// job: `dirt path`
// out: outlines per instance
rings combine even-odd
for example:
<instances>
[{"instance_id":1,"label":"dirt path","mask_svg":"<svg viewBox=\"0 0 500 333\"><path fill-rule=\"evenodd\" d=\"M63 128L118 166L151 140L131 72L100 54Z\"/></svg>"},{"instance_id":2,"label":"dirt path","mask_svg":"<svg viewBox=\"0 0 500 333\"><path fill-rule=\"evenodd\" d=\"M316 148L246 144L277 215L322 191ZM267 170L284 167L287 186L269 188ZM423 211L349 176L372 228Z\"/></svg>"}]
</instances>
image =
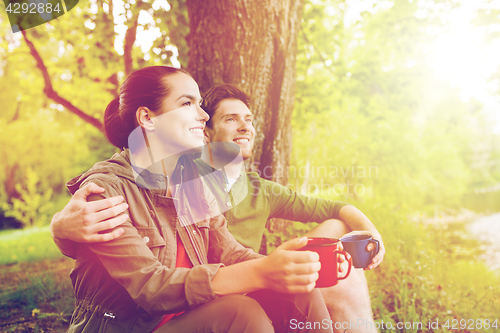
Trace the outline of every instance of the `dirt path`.
<instances>
[{"instance_id":1,"label":"dirt path","mask_svg":"<svg viewBox=\"0 0 500 333\"><path fill-rule=\"evenodd\" d=\"M467 229L472 235L483 243L482 248L485 252L480 257L486 262L491 269L496 270L500 272L500 244L498 241L498 237L500 234L500 212L492 215L482 217L471 223L467 227Z\"/></svg>"},{"instance_id":2,"label":"dirt path","mask_svg":"<svg viewBox=\"0 0 500 333\"><path fill-rule=\"evenodd\" d=\"M67 258L36 262L29 262L0 266L0 332L65 332L67 328L67 322L70 318L74 303L69 273L74 265L74 261Z\"/></svg>"}]
</instances>

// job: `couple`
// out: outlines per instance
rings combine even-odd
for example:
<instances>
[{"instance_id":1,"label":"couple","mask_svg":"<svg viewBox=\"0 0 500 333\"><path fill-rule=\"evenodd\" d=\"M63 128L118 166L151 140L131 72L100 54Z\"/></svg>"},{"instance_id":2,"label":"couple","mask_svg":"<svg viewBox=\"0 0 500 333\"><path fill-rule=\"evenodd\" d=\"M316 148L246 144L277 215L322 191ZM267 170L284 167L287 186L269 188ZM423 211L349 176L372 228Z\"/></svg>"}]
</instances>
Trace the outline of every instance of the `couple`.
<instances>
[{"instance_id":1,"label":"couple","mask_svg":"<svg viewBox=\"0 0 500 333\"><path fill-rule=\"evenodd\" d=\"M296 239L285 243L265 258L255 253L248 247L258 248L266 220L271 217L281 217L306 222L339 218L346 223L331 219L323 223L313 232L315 236L339 237L349 230L371 234L381 242L380 236L371 222L354 206L301 196L275 183L260 179L255 173L243 174L238 177L218 177L229 183L224 186L230 208L220 216L219 197L206 187L208 183L195 175L206 171L219 172L205 150L201 159L193 160L180 153L202 146L204 137L207 142L234 142L240 147L243 158L251 157L254 132L246 95L236 88L228 85L210 89L200 109L201 98L196 82L183 70L166 67L149 67L134 72L122 85L119 98L110 103L105 114L105 128L109 141L124 150L107 161L96 164L92 169L69 183L70 190L76 194L63 211L54 216L51 226L55 240L62 252L78 259L71 275L78 305L71 320L70 332L86 331L187 332L205 331L230 332L291 331L290 320L320 322L329 317L320 294L314 285L320 265L316 253L296 251L307 243L306 239ZM329 310L337 321L371 320L368 296L363 286L362 274L351 274L348 279L331 288L321 289ZM233 192L246 186L248 194L235 206ZM139 128L146 145L136 145L134 139L129 145L129 138ZM383 260L383 247L369 268L373 268ZM155 156L175 157L156 160Z\"/></svg>"}]
</instances>

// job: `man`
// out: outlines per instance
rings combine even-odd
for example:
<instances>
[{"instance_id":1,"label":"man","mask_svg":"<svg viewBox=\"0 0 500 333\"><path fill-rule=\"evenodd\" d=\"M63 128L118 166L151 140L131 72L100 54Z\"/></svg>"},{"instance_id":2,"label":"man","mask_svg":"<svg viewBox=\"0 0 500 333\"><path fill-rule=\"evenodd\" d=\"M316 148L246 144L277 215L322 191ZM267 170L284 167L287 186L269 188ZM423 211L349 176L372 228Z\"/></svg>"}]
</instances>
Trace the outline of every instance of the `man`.
<instances>
[{"instance_id":1,"label":"man","mask_svg":"<svg viewBox=\"0 0 500 333\"><path fill-rule=\"evenodd\" d=\"M201 174L213 192L228 222L228 229L241 244L258 251L266 223L269 218L282 218L304 222L324 222L310 232L306 236L339 238L347 233L362 233L371 235L380 242L380 251L366 269L373 269L382 262L385 251L382 239L376 228L364 214L352 205L301 195L279 184L260 178L257 173L241 173L242 161L230 163L221 168L217 164L217 153L205 148L200 159L196 161ZM87 203L85 198L90 194L103 190L92 184L79 190L63 210L54 216L51 223L52 236L60 246L65 238L78 242L90 242L111 240L121 235L120 228L115 228L127 219L127 215L121 213L128 209L121 196ZM252 157L255 130L252 124L253 116L249 109L249 97L235 86L225 84L211 89L205 94L202 108L211 116L205 127L205 138L210 147L216 147L218 142L230 142L239 146L243 160ZM362 270L356 270L345 280L341 281L334 287L321 289L333 321L339 323L334 331L364 332L377 331L368 323L373 321L365 278Z\"/></svg>"}]
</instances>

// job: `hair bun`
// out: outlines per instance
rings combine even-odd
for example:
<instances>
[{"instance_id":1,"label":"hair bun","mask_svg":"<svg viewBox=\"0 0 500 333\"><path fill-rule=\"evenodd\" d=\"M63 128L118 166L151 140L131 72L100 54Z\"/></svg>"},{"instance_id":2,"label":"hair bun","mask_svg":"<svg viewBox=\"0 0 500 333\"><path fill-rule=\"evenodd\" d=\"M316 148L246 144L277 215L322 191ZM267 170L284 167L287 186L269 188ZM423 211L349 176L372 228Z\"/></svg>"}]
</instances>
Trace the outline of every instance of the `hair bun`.
<instances>
[{"instance_id":1,"label":"hair bun","mask_svg":"<svg viewBox=\"0 0 500 333\"><path fill-rule=\"evenodd\" d=\"M109 141L114 145L119 148L128 147L128 143L127 132L124 127L125 123L120 114L120 107L119 96L110 102L107 107L104 114L104 125L105 133Z\"/></svg>"}]
</instances>

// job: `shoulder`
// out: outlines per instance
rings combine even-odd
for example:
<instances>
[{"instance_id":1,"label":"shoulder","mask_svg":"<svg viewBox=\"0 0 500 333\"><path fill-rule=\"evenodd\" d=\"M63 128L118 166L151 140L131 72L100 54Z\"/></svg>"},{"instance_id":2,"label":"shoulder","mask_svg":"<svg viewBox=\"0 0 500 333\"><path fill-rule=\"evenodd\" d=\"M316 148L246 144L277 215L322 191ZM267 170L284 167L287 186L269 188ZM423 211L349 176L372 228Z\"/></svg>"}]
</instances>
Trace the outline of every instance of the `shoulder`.
<instances>
[{"instance_id":1,"label":"shoulder","mask_svg":"<svg viewBox=\"0 0 500 333\"><path fill-rule=\"evenodd\" d=\"M248 183L254 185L254 186L258 184L259 186L263 186L263 185L268 183L269 181L262 178L260 176L257 172L247 172L246 175Z\"/></svg>"},{"instance_id":2,"label":"shoulder","mask_svg":"<svg viewBox=\"0 0 500 333\"><path fill-rule=\"evenodd\" d=\"M80 188L90 183L94 183L99 186L105 189L105 193L113 195L123 195L125 185L123 179L122 179L113 173L95 173L90 175L81 182Z\"/></svg>"},{"instance_id":3,"label":"shoulder","mask_svg":"<svg viewBox=\"0 0 500 333\"><path fill-rule=\"evenodd\" d=\"M272 189L275 188L280 190L280 192L285 191L291 191L289 188L276 182L269 180L263 178L259 176L259 174L255 172L251 172L247 173L248 180L249 180L251 185L254 186L258 185L259 187Z\"/></svg>"}]
</instances>

